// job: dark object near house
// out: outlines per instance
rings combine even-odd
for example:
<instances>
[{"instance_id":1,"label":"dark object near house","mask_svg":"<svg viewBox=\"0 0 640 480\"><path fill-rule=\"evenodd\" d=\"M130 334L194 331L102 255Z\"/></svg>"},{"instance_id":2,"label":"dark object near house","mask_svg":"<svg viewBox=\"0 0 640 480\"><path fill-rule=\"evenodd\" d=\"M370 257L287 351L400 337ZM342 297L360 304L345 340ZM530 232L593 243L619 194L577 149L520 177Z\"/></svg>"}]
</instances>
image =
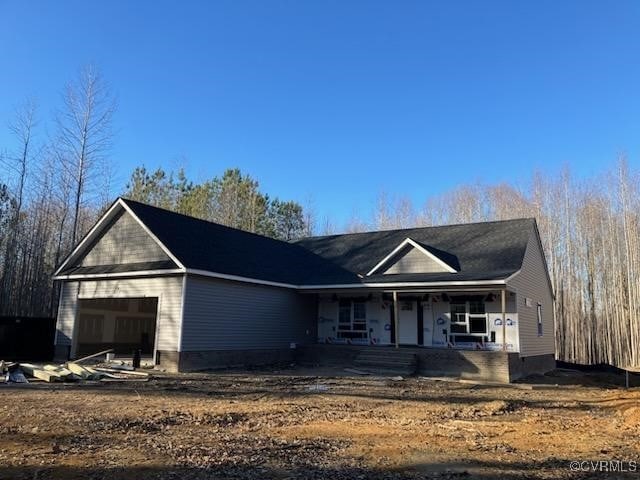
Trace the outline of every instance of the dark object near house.
<instances>
[{"instance_id":1,"label":"dark object near house","mask_svg":"<svg viewBox=\"0 0 640 480\"><path fill-rule=\"evenodd\" d=\"M53 357L56 322L56 318L39 317L0 316L0 359L13 360L51 361Z\"/></svg>"}]
</instances>

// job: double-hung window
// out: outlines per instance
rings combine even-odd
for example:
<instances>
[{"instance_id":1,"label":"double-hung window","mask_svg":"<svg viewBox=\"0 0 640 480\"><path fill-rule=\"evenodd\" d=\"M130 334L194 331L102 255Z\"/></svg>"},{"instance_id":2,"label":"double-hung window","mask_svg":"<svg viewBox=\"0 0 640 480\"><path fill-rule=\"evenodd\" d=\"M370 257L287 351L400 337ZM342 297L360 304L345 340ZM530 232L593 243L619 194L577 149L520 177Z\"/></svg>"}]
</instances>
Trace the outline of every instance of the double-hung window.
<instances>
[{"instance_id":1,"label":"double-hung window","mask_svg":"<svg viewBox=\"0 0 640 480\"><path fill-rule=\"evenodd\" d=\"M462 301L463 302L452 300L450 305L451 309L451 333L455 333L466 334L467 332L466 302Z\"/></svg>"},{"instance_id":2,"label":"double-hung window","mask_svg":"<svg viewBox=\"0 0 640 480\"><path fill-rule=\"evenodd\" d=\"M473 335L486 335L488 331L487 322L487 318L484 301L481 299L474 299L452 298L450 305L451 311L451 327L450 329L452 334Z\"/></svg>"},{"instance_id":3,"label":"double-hung window","mask_svg":"<svg viewBox=\"0 0 640 480\"><path fill-rule=\"evenodd\" d=\"M541 303L537 303L537 330L538 336L543 336L543 330L542 311L542 307Z\"/></svg>"},{"instance_id":4,"label":"double-hung window","mask_svg":"<svg viewBox=\"0 0 640 480\"><path fill-rule=\"evenodd\" d=\"M469 309L469 333L474 334L487 334L487 318L485 309L485 305L484 301L480 300L468 301Z\"/></svg>"},{"instance_id":5,"label":"double-hung window","mask_svg":"<svg viewBox=\"0 0 640 480\"><path fill-rule=\"evenodd\" d=\"M366 339L368 336L366 314L366 302L343 299L339 301L339 316L337 338L354 339Z\"/></svg>"}]
</instances>

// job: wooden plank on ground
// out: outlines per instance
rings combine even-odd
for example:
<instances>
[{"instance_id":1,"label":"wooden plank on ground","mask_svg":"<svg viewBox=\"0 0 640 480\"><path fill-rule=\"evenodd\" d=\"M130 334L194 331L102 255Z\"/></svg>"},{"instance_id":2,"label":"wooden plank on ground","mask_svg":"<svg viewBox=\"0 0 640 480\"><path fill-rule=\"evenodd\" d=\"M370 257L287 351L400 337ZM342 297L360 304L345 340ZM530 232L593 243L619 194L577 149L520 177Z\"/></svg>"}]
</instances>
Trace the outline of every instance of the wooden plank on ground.
<instances>
[{"instance_id":1,"label":"wooden plank on ground","mask_svg":"<svg viewBox=\"0 0 640 480\"><path fill-rule=\"evenodd\" d=\"M84 367L73 362L68 362L67 365L67 369L71 371L72 373L77 375L79 376L83 379L87 379L91 376L91 372L90 372Z\"/></svg>"},{"instance_id":2,"label":"wooden plank on ground","mask_svg":"<svg viewBox=\"0 0 640 480\"><path fill-rule=\"evenodd\" d=\"M74 363L78 363L98 357L114 352L114 349L109 349L103 351L74 360Z\"/></svg>"},{"instance_id":3,"label":"wooden plank on ground","mask_svg":"<svg viewBox=\"0 0 640 480\"><path fill-rule=\"evenodd\" d=\"M117 369L113 368L103 367L93 367L93 370L109 373L123 375L137 376L144 377L149 377L149 373L143 372L124 370Z\"/></svg>"},{"instance_id":4,"label":"wooden plank on ground","mask_svg":"<svg viewBox=\"0 0 640 480\"><path fill-rule=\"evenodd\" d=\"M44 370L34 369L31 374L34 377L45 381L46 382L51 382L55 381L60 380L60 377L54 372Z\"/></svg>"}]
</instances>

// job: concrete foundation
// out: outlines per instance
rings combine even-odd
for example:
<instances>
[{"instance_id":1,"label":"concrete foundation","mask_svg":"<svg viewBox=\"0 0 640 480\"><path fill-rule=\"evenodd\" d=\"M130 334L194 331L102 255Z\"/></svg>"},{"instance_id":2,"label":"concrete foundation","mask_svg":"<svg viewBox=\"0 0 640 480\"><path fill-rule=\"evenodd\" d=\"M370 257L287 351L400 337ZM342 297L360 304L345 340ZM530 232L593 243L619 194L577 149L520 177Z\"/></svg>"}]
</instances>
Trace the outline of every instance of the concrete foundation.
<instances>
[{"instance_id":1,"label":"concrete foundation","mask_svg":"<svg viewBox=\"0 0 640 480\"><path fill-rule=\"evenodd\" d=\"M158 351L158 363L160 367L172 372L185 372L219 368L271 365L295 362L297 357L297 349L253 349L249 350L222 350L186 352L164 351Z\"/></svg>"},{"instance_id":2,"label":"concrete foundation","mask_svg":"<svg viewBox=\"0 0 640 480\"><path fill-rule=\"evenodd\" d=\"M401 351L409 351L415 354L418 359L417 374L428 376L451 376L466 379L502 382L508 383L528 375L536 373L543 374L555 368L554 356L550 354L534 357L520 357L518 353L514 353L498 351L479 351L431 348L425 347L401 347ZM302 364L329 366L352 366L355 359L361 351L369 349L388 349L391 355L395 347L379 347L344 345L329 345L319 344L300 347L299 351L298 362Z\"/></svg>"},{"instance_id":3,"label":"concrete foundation","mask_svg":"<svg viewBox=\"0 0 640 480\"><path fill-rule=\"evenodd\" d=\"M556 362L554 354L548 354L546 355L541 355L524 357L514 356L509 357L510 362L509 369L513 379L523 378L524 377L535 374L544 374L556 368Z\"/></svg>"}]
</instances>

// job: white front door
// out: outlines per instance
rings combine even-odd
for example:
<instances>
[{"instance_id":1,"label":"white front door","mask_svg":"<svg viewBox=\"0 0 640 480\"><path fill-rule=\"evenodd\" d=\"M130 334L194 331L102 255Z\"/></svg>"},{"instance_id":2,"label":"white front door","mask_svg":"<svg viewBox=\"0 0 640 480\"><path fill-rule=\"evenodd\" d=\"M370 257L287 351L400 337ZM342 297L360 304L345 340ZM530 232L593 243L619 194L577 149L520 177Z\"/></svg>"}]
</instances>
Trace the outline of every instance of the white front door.
<instances>
[{"instance_id":1,"label":"white front door","mask_svg":"<svg viewBox=\"0 0 640 480\"><path fill-rule=\"evenodd\" d=\"M407 301L399 300L398 305L399 318L398 329L399 333L398 338L400 344L404 344L417 345L418 341L417 327L418 323L417 318L417 301Z\"/></svg>"}]
</instances>

